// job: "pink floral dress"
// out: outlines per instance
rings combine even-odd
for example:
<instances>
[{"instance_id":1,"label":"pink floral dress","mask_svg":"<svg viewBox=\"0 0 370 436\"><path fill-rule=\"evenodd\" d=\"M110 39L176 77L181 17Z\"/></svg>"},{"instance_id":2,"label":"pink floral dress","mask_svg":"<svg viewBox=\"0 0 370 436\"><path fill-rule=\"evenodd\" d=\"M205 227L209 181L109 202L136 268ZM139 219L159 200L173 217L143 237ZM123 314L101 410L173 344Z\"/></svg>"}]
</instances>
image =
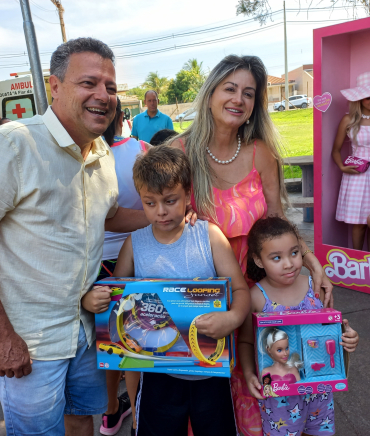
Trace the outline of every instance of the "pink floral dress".
<instances>
[{"instance_id":1,"label":"pink floral dress","mask_svg":"<svg viewBox=\"0 0 370 436\"><path fill-rule=\"evenodd\" d=\"M253 158L253 167L250 173L241 181L227 190L213 189L215 208L218 221L218 225L228 239L247 282L250 287L255 284L246 275L248 245L247 244L247 236L250 229L257 220L266 216L267 212L267 205L263 193L261 177L255 167L255 161L256 143L254 143ZM257 400L251 396L248 390L241 367L238 356L236 356L236 365L231 380L231 386L235 413L239 432L245 436L262 436L262 426L259 408ZM194 198L192 195L192 206L196 212L196 207Z\"/></svg>"}]
</instances>

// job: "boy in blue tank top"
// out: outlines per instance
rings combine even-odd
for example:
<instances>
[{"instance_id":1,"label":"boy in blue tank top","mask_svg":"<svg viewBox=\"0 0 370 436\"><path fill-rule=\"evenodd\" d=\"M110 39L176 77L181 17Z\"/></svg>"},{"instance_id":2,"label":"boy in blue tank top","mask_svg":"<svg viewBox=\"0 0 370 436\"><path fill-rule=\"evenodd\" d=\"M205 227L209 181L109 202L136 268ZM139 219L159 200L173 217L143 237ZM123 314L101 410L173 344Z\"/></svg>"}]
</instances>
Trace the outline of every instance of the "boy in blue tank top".
<instances>
[{"instance_id":1,"label":"boy in blue tank top","mask_svg":"<svg viewBox=\"0 0 370 436\"><path fill-rule=\"evenodd\" d=\"M140 195L145 213L150 225L131 234L125 242L120 252L113 276L152 278L185 278L221 276L231 277L233 299L230 311L206 314L197 320L196 325L199 333L218 339L226 336L241 325L249 312L250 304L249 290L229 242L217 226L206 221L196 221L194 226L185 223L185 214L187 205L190 201L191 180L190 163L182 151L168 147L152 147L145 155L138 156L133 169L133 175L135 186ZM238 434L235 423L229 378L142 373L136 405L136 436L187 436L189 417L195 436L230 436ZM109 287L96 287L83 298L82 303L86 309L96 313L106 310L110 301ZM129 393L132 398L140 377L140 373L126 372L126 380Z\"/></svg>"}]
</instances>

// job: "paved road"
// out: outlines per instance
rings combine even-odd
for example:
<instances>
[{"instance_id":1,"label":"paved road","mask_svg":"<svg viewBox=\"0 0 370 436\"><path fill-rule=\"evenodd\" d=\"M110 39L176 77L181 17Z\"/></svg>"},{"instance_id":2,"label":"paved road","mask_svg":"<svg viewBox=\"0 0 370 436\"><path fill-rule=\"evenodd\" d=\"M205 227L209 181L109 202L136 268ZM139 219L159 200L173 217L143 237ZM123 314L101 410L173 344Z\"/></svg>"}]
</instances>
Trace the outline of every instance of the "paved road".
<instances>
[{"instance_id":1,"label":"paved road","mask_svg":"<svg viewBox=\"0 0 370 436\"><path fill-rule=\"evenodd\" d=\"M336 436L360 436L370 435L370 420L368 416L370 384L369 372L370 352L370 295L338 287L334 287L335 308L342 311L343 315L348 318L353 328L359 332L361 340L357 350L351 357L349 376L349 392L335 393L335 403L336 417L335 421L336 431ZM313 250L313 223L302 223L302 209L290 209L287 214L290 220L294 221L308 245ZM131 417L127 417L116 436L130 436ZM6 436L4 425L3 416L0 407L0 436ZM95 429L94 436L99 436L100 416L94 417ZM125 386L122 382L121 391L125 391Z\"/></svg>"}]
</instances>

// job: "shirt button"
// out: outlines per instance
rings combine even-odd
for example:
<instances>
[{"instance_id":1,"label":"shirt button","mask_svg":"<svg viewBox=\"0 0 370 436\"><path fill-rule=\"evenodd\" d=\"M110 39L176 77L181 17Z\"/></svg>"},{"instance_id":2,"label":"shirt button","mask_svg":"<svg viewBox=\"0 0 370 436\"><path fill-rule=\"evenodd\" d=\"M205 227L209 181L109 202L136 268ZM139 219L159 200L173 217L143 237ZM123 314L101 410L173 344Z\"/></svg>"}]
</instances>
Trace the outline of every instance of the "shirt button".
<instances>
[{"instance_id":1,"label":"shirt button","mask_svg":"<svg viewBox=\"0 0 370 436\"><path fill-rule=\"evenodd\" d=\"M77 146L73 146L72 148L75 152L77 150Z\"/></svg>"}]
</instances>

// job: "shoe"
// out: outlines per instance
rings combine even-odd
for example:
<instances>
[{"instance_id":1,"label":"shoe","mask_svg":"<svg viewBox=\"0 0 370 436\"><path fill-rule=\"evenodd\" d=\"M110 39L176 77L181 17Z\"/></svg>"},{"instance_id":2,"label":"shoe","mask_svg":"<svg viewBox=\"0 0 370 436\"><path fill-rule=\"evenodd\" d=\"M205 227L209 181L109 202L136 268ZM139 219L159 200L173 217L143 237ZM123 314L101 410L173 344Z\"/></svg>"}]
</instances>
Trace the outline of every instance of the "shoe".
<instances>
[{"instance_id":1,"label":"shoe","mask_svg":"<svg viewBox=\"0 0 370 436\"><path fill-rule=\"evenodd\" d=\"M108 415L104 413L102 416L102 424L100 428L100 433L104 435L114 435L118 432L121 427L123 419L131 413L131 406L128 393L126 392L119 397L118 396L119 403L119 407L117 412L113 415L110 414Z\"/></svg>"}]
</instances>

